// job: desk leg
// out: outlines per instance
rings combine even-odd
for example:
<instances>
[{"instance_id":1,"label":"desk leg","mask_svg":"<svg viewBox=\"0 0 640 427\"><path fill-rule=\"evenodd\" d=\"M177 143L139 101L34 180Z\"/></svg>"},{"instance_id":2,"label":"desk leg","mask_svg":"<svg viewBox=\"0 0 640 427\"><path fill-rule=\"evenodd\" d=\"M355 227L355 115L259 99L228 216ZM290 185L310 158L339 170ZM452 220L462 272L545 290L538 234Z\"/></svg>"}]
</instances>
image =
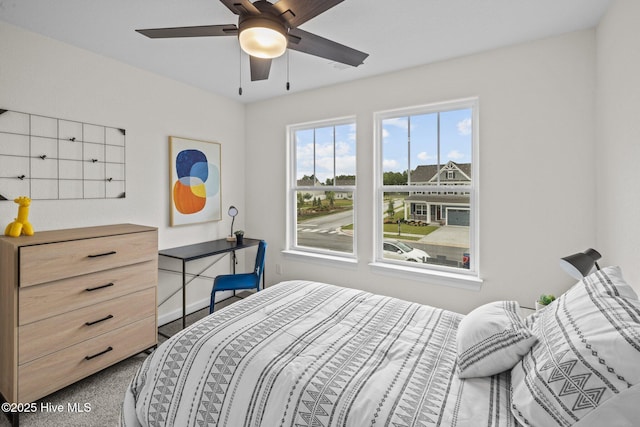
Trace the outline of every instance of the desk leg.
<instances>
[{"instance_id":1,"label":"desk leg","mask_svg":"<svg viewBox=\"0 0 640 427\"><path fill-rule=\"evenodd\" d=\"M232 251L232 270L233 274L236 274L236 263L237 265L236 250Z\"/></svg>"},{"instance_id":2,"label":"desk leg","mask_svg":"<svg viewBox=\"0 0 640 427\"><path fill-rule=\"evenodd\" d=\"M236 252L237 251L233 250L231 256L232 270L232 274L236 275L236 262L237 264ZM234 288L233 293L234 298L236 295L236 291Z\"/></svg>"},{"instance_id":3,"label":"desk leg","mask_svg":"<svg viewBox=\"0 0 640 427\"><path fill-rule=\"evenodd\" d=\"M182 328L183 330L186 326L186 264L185 260L182 260Z\"/></svg>"}]
</instances>

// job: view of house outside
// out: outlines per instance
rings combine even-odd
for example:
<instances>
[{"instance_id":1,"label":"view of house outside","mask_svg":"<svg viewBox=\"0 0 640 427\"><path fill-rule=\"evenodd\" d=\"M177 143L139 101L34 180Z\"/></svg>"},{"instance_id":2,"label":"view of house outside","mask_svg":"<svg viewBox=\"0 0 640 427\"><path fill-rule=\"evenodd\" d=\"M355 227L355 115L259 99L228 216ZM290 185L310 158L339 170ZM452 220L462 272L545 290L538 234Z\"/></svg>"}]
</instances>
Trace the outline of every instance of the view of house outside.
<instances>
[{"instance_id":1,"label":"view of house outside","mask_svg":"<svg viewBox=\"0 0 640 427\"><path fill-rule=\"evenodd\" d=\"M472 167L472 110L468 108L397 116L383 119L381 124L382 178L383 257L411 262L420 261L420 250L425 263L464 269L469 269L470 245ZM405 248L398 248L395 241L406 244Z\"/></svg>"},{"instance_id":2,"label":"view of house outside","mask_svg":"<svg viewBox=\"0 0 640 427\"><path fill-rule=\"evenodd\" d=\"M465 108L456 110L389 118L382 121L382 211L383 233L383 258L400 261L424 263L464 269L469 268L470 246L472 166L472 109ZM348 123L322 127L294 130L295 152L296 246L349 254L353 254L355 225L353 211L356 177L355 123Z\"/></svg>"}]
</instances>

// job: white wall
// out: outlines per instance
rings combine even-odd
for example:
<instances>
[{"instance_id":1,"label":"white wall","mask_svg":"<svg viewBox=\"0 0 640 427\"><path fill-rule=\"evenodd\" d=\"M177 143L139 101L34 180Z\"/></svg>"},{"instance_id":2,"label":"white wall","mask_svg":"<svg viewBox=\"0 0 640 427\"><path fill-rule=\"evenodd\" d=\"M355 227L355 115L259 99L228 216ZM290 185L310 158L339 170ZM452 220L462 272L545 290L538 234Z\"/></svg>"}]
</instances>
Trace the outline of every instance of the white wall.
<instances>
[{"instance_id":1,"label":"white wall","mask_svg":"<svg viewBox=\"0 0 640 427\"><path fill-rule=\"evenodd\" d=\"M0 22L0 108L127 129L126 142L126 199L116 200L32 201L30 219L37 231L125 222L144 224L158 227L160 249L227 236L230 223L226 211L227 206L234 203L244 214L244 105L123 64ZM168 139L169 135L222 142L222 189L223 221L175 228L169 227L169 202ZM180 282L180 276L160 273L159 299L172 291ZM202 281L189 294L189 302L208 301L211 281ZM6 225L15 217L18 206L11 202L1 202L0 218ZM161 317L178 309L180 298L174 298L159 309ZM238 228L243 226L244 218L241 214L236 222ZM229 263L221 263L219 267L228 272Z\"/></svg>"},{"instance_id":2,"label":"white wall","mask_svg":"<svg viewBox=\"0 0 640 427\"><path fill-rule=\"evenodd\" d=\"M615 0L597 28L598 139L596 168L597 172L598 218L598 248L603 255L603 264L619 264L625 277L640 294L640 191L637 186L640 181L640 156L640 28L640 3L636 0Z\"/></svg>"},{"instance_id":3,"label":"white wall","mask_svg":"<svg viewBox=\"0 0 640 427\"><path fill-rule=\"evenodd\" d=\"M169 228L168 135L222 142L223 207L233 204L241 208L236 227L246 229L249 236L265 238L270 244L267 259L267 283L294 278L309 278L368 290L465 312L488 300L514 298L529 307L540 292L561 292L573 283L558 267L558 257L593 246L605 253L604 263L620 263L629 279L639 279L638 248L631 236L637 235L638 202L629 183L637 181L637 147L632 138L638 134L638 87L633 77L638 75L638 29L631 23L640 6L632 0L618 0L596 31L584 31L280 98L246 106L5 24L0 22L0 108L127 128L127 198L123 200L34 201L30 218L37 230L126 222L159 226L159 245L163 248L226 236L230 220L178 228ZM367 263L372 259L373 112L478 95L481 121L481 273L484 283L480 293L436 285L428 280L398 279L372 272ZM358 122L358 229L359 263L352 268L284 257L285 215L286 125L355 114ZM161 274L159 296L161 300L179 284L175 276ZM196 283L200 291L189 293L190 304L207 300L210 283ZM14 203L0 203L0 215L7 223L16 215ZM176 297L159 310L164 317L175 316L179 301ZM283 274L275 275L275 264L282 266ZM596 203L596 166L598 193L601 202Z\"/></svg>"},{"instance_id":4,"label":"white wall","mask_svg":"<svg viewBox=\"0 0 640 427\"><path fill-rule=\"evenodd\" d=\"M411 69L345 84L287 96L249 105L246 110L247 196L247 231L268 240L270 247L267 259L267 279L269 283L296 278L313 279L399 297L464 312L484 302L499 299L515 299L529 307L540 293L562 293L573 281L557 266L560 257L594 245L596 220L593 166L595 162L595 32L589 30ZM436 285L427 280L399 279L373 272L368 265L372 258L373 208L373 113L377 111L457 99L478 96L480 103L480 237L482 289L477 292ZM315 261L302 261L279 253L285 246L286 125L348 115L357 115L357 162L358 190L357 215L359 262L353 268ZM281 275L274 274L276 263L284 270Z\"/></svg>"}]
</instances>

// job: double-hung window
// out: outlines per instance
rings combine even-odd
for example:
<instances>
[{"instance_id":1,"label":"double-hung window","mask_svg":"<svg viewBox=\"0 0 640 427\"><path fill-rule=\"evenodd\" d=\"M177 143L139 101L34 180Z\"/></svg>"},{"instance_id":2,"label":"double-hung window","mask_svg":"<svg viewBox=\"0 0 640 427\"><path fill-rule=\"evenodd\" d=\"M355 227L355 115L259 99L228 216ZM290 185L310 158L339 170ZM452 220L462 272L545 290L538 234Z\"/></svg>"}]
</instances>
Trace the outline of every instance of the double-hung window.
<instances>
[{"instance_id":1,"label":"double-hung window","mask_svg":"<svg viewBox=\"0 0 640 427\"><path fill-rule=\"evenodd\" d=\"M478 118L477 99L469 99L376 113L374 118L376 159L375 165L376 192L374 265L415 273L428 273L451 278L478 281Z\"/></svg>"},{"instance_id":2,"label":"double-hung window","mask_svg":"<svg viewBox=\"0 0 640 427\"><path fill-rule=\"evenodd\" d=\"M356 194L356 130L355 117L288 126L288 151L289 155L288 192L288 249L292 251L349 258L355 258L355 224L354 205Z\"/></svg>"}]
</instances>

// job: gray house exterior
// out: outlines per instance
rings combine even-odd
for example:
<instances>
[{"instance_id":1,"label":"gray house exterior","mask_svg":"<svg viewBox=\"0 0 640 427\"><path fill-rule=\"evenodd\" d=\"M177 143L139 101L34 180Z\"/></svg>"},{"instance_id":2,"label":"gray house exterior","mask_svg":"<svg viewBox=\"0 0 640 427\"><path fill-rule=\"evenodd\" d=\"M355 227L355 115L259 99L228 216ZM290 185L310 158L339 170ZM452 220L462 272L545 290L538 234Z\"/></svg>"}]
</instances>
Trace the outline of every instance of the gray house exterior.
<instances>
[{"instance_id":1,"label":"gray house exterior","mask_svg":"<svg viewBox=\"0 0 640 427\"><path fill-rule=\"evenodd\" d=\"M470 196L468 191L456 190L456 186L471 184L471 163L461 164L449 161L446 165L442 165L438 172L438 165L421 165L411 172L409 185L430 185L439 184L446 187L447 191L417 192L411 192L404 202L404 216L405 220L423 221L429 223L436 222L446 225L452 225L469 226L470 220Z\"/></svg>"}]
</instances>

